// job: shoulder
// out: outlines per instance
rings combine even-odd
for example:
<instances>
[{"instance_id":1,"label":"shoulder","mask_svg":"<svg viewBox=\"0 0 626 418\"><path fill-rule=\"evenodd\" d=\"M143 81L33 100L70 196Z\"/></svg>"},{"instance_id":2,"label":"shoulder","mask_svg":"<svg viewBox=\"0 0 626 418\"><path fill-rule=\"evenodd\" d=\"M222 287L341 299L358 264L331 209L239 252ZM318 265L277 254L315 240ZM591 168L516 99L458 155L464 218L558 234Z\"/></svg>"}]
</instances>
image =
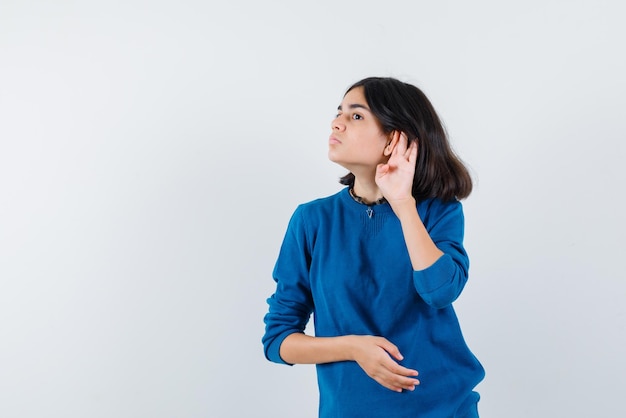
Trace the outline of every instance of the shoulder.
<instances>
[{"instance_id":1,"label":"shoulder","mask_svg":"<svg viewBox=\"0 0 626 418\"><path fill-rule=\"evenodd\" d=\"M336 210L342 198L342 194L348 193L346 188L332 195L325 197L320 198L304 203L300 204L296 209L294 215L303 216L313 216L319 213L323 213Z\"/></svg>"},{"instance_id":2,"label":"shoulder","mask_svg":"<svg viewBox=\"0 0 626 418\"><path fill-rule=\"evenodd\" d=\"M329 196L320 198L298 205L291 217L290 226L300 229L308 229L308 227L317 225L332 217L332 216L341 206L342 193L347 193L347 191L343 190Z\"/></svg>"},{"instance_id":3,"label":"shoulder","mask_svg":"<svg viewBox=\"0 0 626 418\"><path fill-rule=\"evenodd\" d=\"M437 213L441 212L454 211L462 211L462 203L456 199L444 201L444 200L437 198L430 198L418 202L418 208L421 208L431 212L435 212Z\"/></svg>"},{"instance_id":4,"label":"shoulder","mask_svg":"<svg viewBox=\"0 0 626 418\"><path fill-rule=\"evenodd\" d=\"M419 202L417 208L420 216L427 229L431 229L441 223L451 223L463 226L464 219L462 203L456 199L447 201L436 198L431 198Z\"/></svg>"}]
</instances>

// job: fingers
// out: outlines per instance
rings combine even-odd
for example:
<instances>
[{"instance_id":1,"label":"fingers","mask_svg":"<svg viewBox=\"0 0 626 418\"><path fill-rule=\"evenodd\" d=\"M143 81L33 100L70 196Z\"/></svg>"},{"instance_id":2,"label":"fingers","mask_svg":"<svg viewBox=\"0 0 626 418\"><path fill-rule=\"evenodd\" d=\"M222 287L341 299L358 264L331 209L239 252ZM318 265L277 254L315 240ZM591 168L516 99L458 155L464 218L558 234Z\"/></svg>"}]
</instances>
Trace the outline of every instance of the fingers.
<instances>
[{"instance_id":1,"label":"fingers","mask_svg":"<svg viewBox=\"0 0 626 418\"><path fill-rule=\"evenodd\" d=\"M398 348L398 347L385 338L381 337L378 337L377 345L384 349L385 351L398 360L402 360L404 358L403 357Z\"/></svg>"},{"instance_id":2,"label":"fingers","mask_svg":"<svg viewBox=\"0 0 626 418\"><path fill-rule=\"evenodd\" d=\"M403 155L405 154L407 149L408 139L407 135L403 132L399 131L395 131L394 136L397 142L396 146L394 149L394 153L398 154Z\"/></svg>"},{"instance_id":3,"label":"fingers","mask_svg":"<svg viewBox=\"0 0 626 418\"><path fill-rule=\"evenodd\" d=\"M383 386L391 390L399 392L403 390L414 390L416 386L420 384L419 380L415 378L419 373L415 370L406 368L398 364L389 357L388 361L381 365L384 367L380 369L377 374L371 375L375 380Z\"/></svg>"},{"instance_id":4,"label":"fingers","mask_svg":"<svg viewBox=\"0 0 626 418\"><path fill-rule=\"evenodd\" d=\"M383 365L393 374L399 376L408 378L409 377L413 377L418 375L417 370L407 368L399 364L391 359ZM413 381L416 379L411 379L409 380Z\"/></svg>"},{"instance_id":5,"label":"fingers","mask_svg":"<svg viewBox=\"0 0 626 418\"><path fill-rule=\"evenodd\" d=\"M408 137L404 132L403 135L403 141L405 145L403 148L404 152L401 155L408 160L411 161L411 157L412 157L414 153L416 157L417 155L417 149L418 143L417 138L410 143L410 145L408 145Z\"/></svg>"},{"instance_id":6,"label":"fingers","mask_svg":"<svg viewBox=\"0 0 626 418\"><path fill-rule=\"evenodd\" d=\"M383 382L379 382L382 386L386 387L391 390L397 392L401 392L404 390L414 391L416 387L420 384L419 380L415 379L405 378L397 379L389 383Z\"/></svg>"},{"instance_id":7,"label":"fingers","mask_svg":"<svg viewBox=\"0 0 626 418\"><path fill-rule=\"evenodd\" d=\"M352 336L354 343L353 347L354 359L367 374L370 377L383 386L391 390L398 392L405 390L414 390L416 385L421 383L414 377L418 375L417 370L409 369L397 363L404 358L397 347L384 337L366 336Z\"/></svg>"},{"instance_id":8,"label":"fingers","mask_svg":"<svg viewBox=\"0 0 626 418\"><path fill-rule=\"evenodd\" d=\"M376 173L377 177L381 177L388 173L389 169L389 165L387 164L378 164L376 169Z\"/></svg>"},{"instance_id":9,"label":"fingers","mask_svg":"<svg viewBox=\"0 0 626 418\"><path fill-rule=\"evenodd\" d=\"M419 380L413 378L419 374L416 370L407 368L399 364L391 358L389 357L382 363L383 371L378 377L379 378L373 376L380 384L392 390L400 392L403 390L414 390L416 385L419 385ZM397 346L396 346L385 338L381 338L378 345L385 350L389 355L398 360L402 360L403 357Z\"/></svg>"},{"instance_id":10,"label":"fingers","mask_svg":"<svg viewBox=\"0 0 626 418\"><path fill-rule=\"evenodd\" d=\"M407 368L395 362L394 363L389 365L389 370L393 373L399 376L410 377L414 377L418 375L419 374L416 370Z\"/></svg>"},{"instance_id":11,"label":"fingers","mask_svg":"<svg viewBox=\"0 0 626 418\"><path fill-rule=\"evenodd\" d=\"M391 153L392 156L401 156L410 161L413 154L417 152L417 139L411 142L409 146L408 135L404 132L398 131L394 131L393 136L393 141L395 144Z\"/></svg>"}]
</instances>

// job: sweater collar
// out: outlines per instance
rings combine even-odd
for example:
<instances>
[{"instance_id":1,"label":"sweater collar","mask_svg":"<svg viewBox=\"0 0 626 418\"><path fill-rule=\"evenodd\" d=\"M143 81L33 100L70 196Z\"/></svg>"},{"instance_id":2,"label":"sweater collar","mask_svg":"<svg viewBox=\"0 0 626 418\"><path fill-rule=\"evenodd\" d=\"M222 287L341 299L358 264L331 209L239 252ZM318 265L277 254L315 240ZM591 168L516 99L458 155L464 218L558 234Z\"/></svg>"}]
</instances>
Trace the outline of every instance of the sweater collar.
<instances>
[{"instance_id":1,"label":"sweater collar","mask_svg":"<svg viewBox=\"0 0 626 418\"><path fill-rule=\"evenodd\" d=\"M376 204L370 204L360 203L355 200L350 194L349 187L345 187L340 194L341 199L345 206L351 210L362 212L372 210L377 213L389 213L393 212L392 208L386 200L383 202Z\"/></svg>"}]
</instances>

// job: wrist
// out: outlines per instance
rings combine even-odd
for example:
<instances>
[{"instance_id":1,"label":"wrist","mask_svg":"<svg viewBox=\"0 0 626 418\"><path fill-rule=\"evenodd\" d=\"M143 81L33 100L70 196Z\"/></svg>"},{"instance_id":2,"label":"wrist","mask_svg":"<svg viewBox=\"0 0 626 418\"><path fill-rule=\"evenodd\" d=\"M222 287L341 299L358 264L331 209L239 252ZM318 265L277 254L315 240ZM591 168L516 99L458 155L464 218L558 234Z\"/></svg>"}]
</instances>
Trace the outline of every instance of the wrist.
<instances>
[{"instance_id":1,"label":"wrist","mask_svg":"<svg viewBox=\"0 0 626 418\"><path fill-rule=\"evenodd\" d=\"M409 215L413 215L413 214L417 213L416 206L416 202L415 197L411 196L404 199L393 200L388 201L393 210L397 217L401 219Z\"/></svg>"},{"instance_id":2,"label":"wrist","mask_svg":"<svg viewBox=\"0 0 626 418\"><path fill-rule=\"evenodd\" d=\"M347 335L338 337L340 344L342 355L346 360L351 361L355 361L356 356L355 349L357 345L355 343L355 335Z\"/></svg>"}]
</instances>

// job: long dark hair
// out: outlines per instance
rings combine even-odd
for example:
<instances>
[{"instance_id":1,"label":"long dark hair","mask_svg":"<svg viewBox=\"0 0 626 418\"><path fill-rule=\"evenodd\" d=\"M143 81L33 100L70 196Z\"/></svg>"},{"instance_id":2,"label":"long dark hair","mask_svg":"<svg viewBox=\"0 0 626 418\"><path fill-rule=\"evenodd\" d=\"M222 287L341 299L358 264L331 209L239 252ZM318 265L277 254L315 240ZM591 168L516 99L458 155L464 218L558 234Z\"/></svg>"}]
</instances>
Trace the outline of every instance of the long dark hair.
<instances>
[{"instance_id":1,"label":"long dark hair","mask_svg":"<svg viewBox=\"0 0 626 418\"><path fill-rule=\"evenodd\" d=\"M430 101L419 88L392 78L370 77L357 82L350 87L346 93L357 87L363 87L366 100L371 111L379 121L385 134L397 130L407 134L409 142L418 141L418 154L413 184L412 193L416 200L435 198L449 200L466 198L472 192L472 179L467 169L457 155L452 151L444 128ZM352 187L355 177L351 172L340 179L340 183Z\"/></svg>"}]
</instances>

